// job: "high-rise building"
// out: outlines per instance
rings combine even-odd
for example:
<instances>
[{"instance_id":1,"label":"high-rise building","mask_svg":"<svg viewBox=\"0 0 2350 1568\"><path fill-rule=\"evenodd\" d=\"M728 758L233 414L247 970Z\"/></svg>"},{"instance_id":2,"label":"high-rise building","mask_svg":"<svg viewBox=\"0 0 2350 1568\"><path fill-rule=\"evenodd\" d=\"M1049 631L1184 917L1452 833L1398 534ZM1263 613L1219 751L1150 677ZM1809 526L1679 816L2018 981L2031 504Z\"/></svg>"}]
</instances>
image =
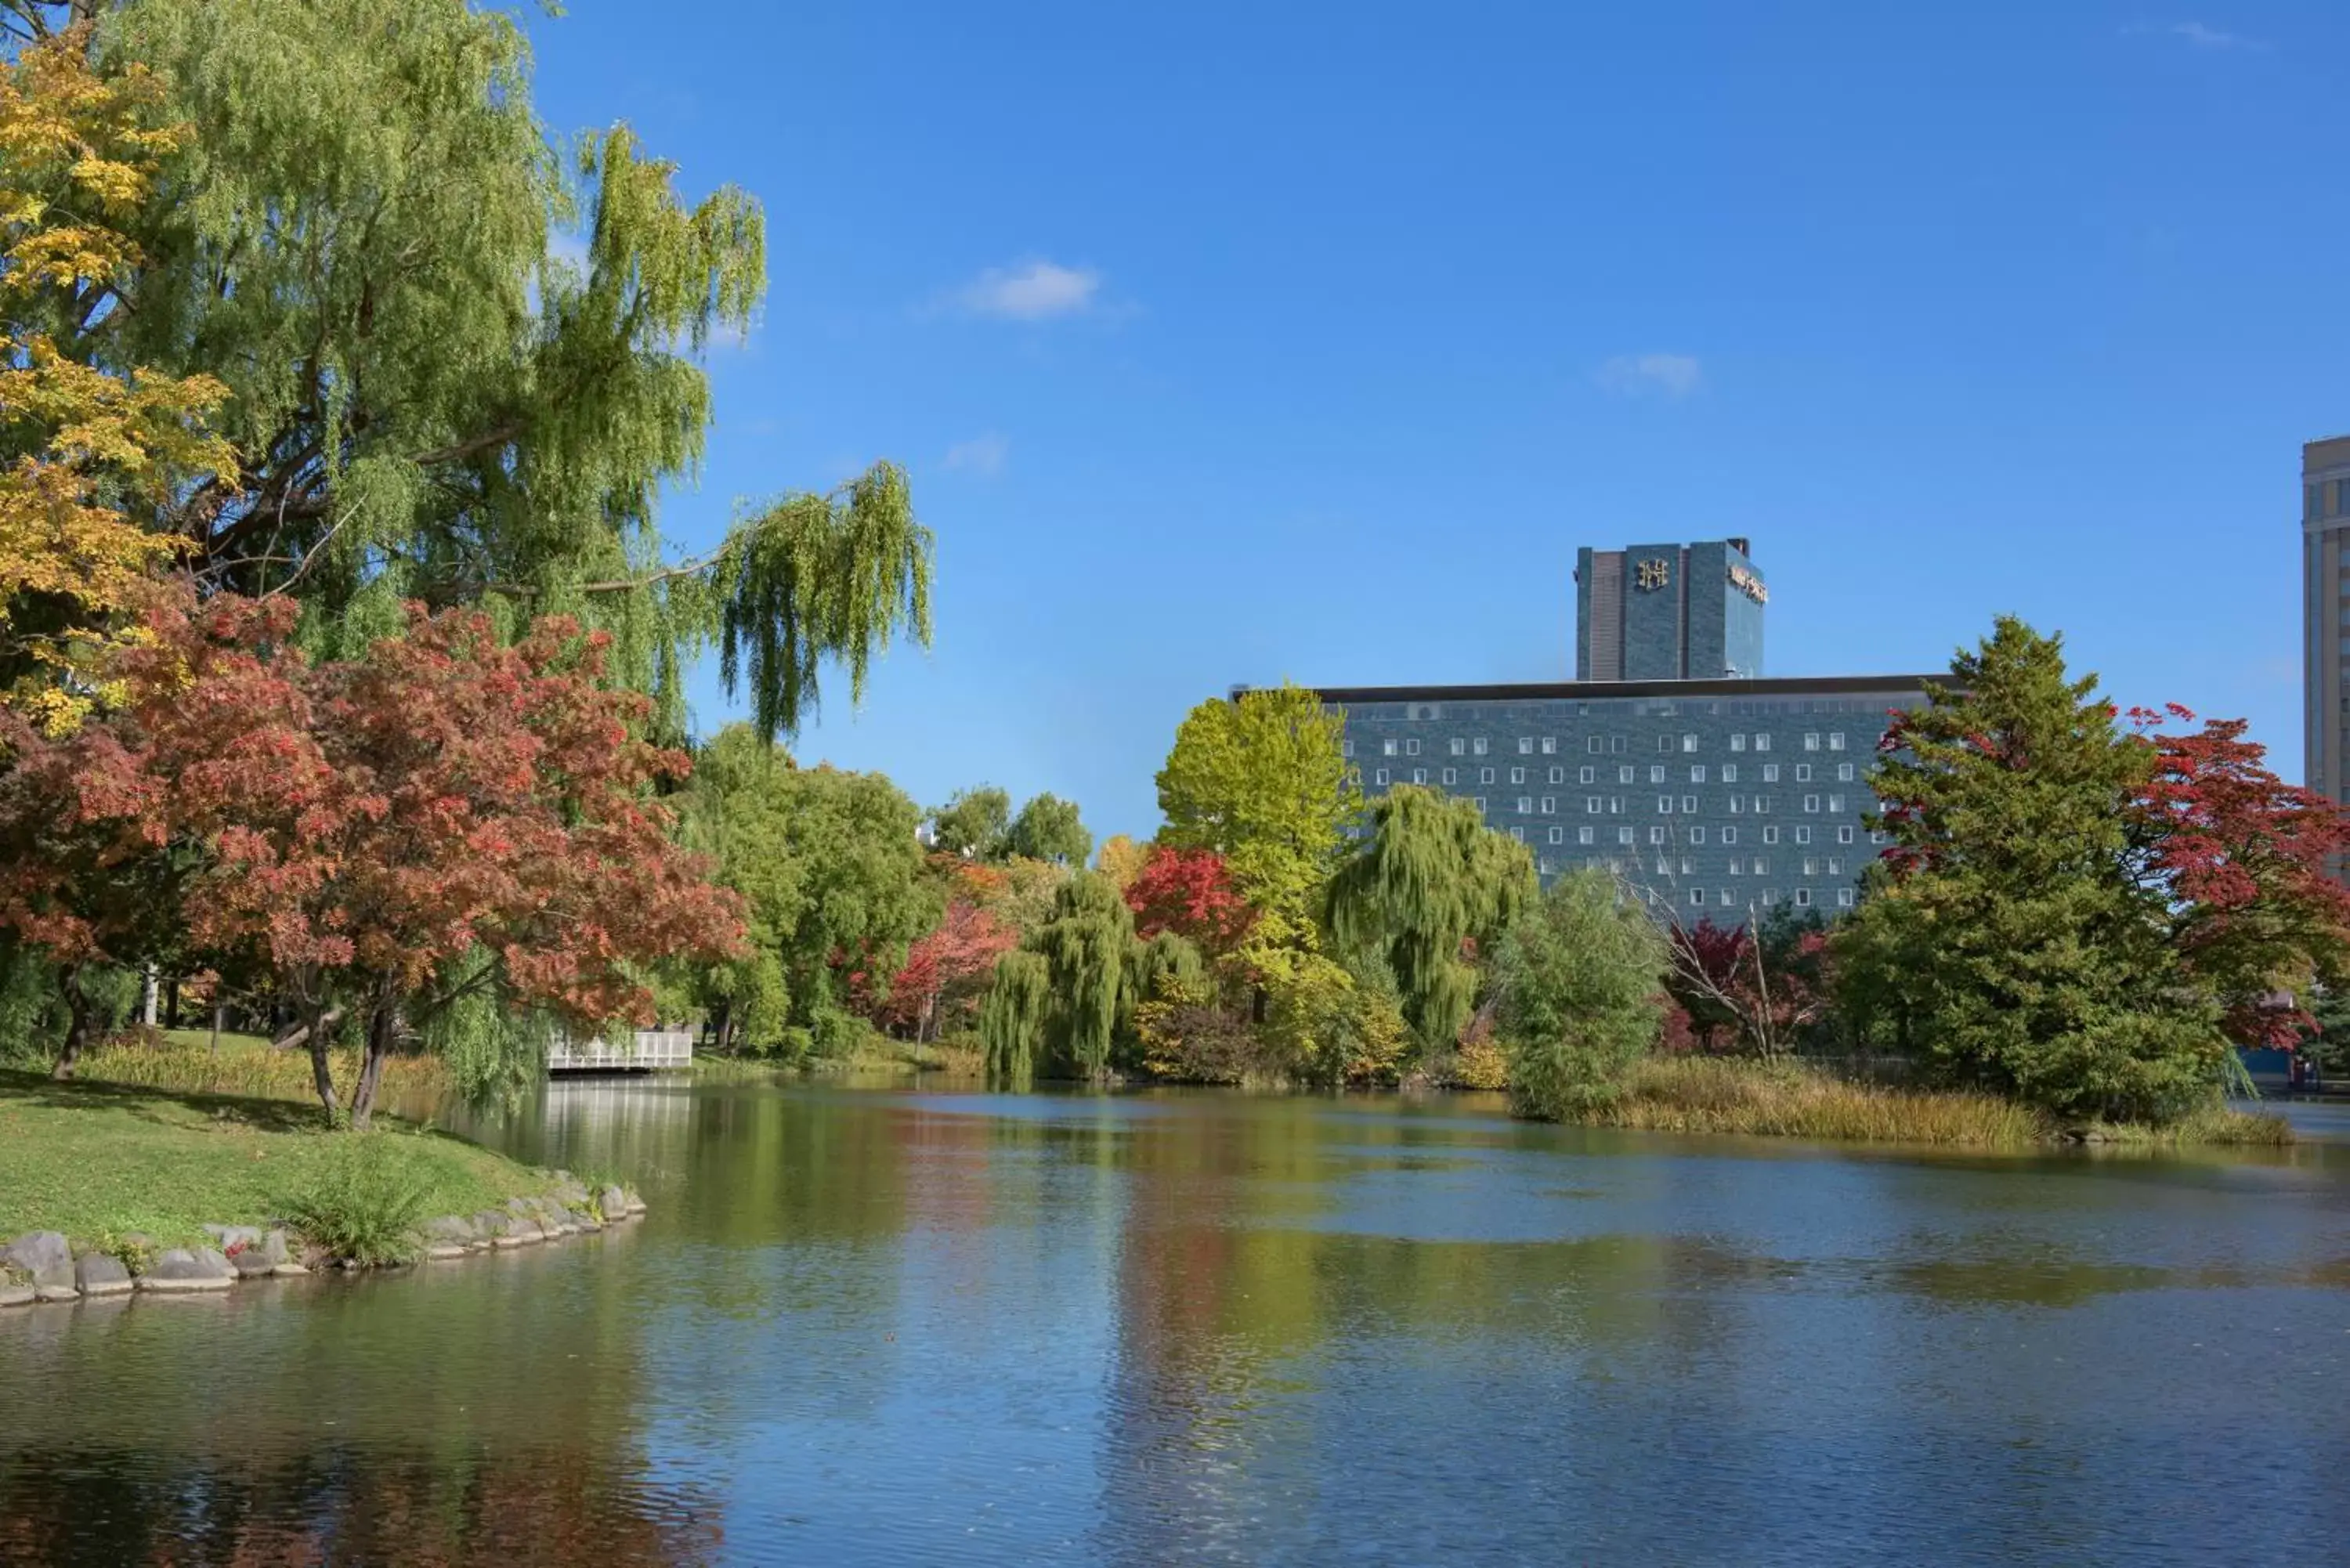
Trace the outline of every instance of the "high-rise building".
<instances>
[{"instance_id":1,"label":"high-rise building","mask_svg":"<svg viewBox=\"0 0 2350 1568\"><path fill-rule=\"evenodd\" d=\"M1575 679L1580 681L1752 679L1763 674L1763 613L1768 589L1750 557L1747 539L1733 538L1697 544L1638 545L1610 551L1579 550L1575 573L1577 612Z\"/></svg>"},{"instance_id":2,"label":"high-rise building","mask_svg":"<svg viewBox=\"0 0 2350 1568\"><path fill-rule=\"evenodd\" d=\"M2304 605L2304 765L2306 784L2338 803L2350 804L2350 435L2308 442L2303 449Z\"/></svg>"},{"instance_id":3,"label":"high-rise building","mask_svg":"<svg viewBox=\"0 0 2350 1568\"><path fill-rule=\"evenodd\" d=\"M1473 800L1489 826L1528 846L1544 884L1564 870L1604 867L1639 890L1661 916L1736 925L1782 904L1832 912L1855 907L1858 877L1887 843L1866 822L1877 807L1868 772L1893 714L1922 704L1933 677L1897 676L1320 689L1321 701L1344 714L1344 747L1372 798L1409 784Z\"/></svg>"}]
</instances>

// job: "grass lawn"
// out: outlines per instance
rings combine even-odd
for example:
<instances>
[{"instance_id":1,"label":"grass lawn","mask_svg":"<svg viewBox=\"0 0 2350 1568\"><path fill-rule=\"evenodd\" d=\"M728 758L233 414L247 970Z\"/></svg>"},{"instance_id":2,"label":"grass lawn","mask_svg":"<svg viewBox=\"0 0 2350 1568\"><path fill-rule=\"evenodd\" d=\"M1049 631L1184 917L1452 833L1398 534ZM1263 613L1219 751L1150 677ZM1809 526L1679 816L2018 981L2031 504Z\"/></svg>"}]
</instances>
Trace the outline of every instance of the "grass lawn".
<instances>
[{"instance_id":1,"label":"grass lawn","mask_svg":"<svg viewBox=\"0 0 2350 1568\"><path fill-rule=\"evenodd\" d=\"M446 1134L423 1131L379 1116L379 1132L364 1135L324 1132L315 1106L286 1100L192 1095L108 1083L53 1083L38 1074L0 1071L0 1240L36 1229L62 1231L78 1244L105 1245L126 1231L144 1231L163 1247L200 1242L203 1222L259 1223L276 1212L282 1200L319 1178L337 1141L362 1136L374 1139L404 1177L423 1189L426 1215L472 1212L548 1189L550 1176Z\"/></svg>"}]
</instances>

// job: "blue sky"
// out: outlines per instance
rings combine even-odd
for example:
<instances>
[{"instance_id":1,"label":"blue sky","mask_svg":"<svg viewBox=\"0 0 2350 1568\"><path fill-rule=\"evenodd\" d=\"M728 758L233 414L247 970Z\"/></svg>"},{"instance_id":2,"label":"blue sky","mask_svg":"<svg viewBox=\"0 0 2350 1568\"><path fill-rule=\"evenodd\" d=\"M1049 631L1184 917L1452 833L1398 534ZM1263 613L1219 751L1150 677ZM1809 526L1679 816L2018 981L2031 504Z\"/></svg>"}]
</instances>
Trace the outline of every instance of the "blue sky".
<instances>
[{"instance_id":1,"label":"blue sky","mask_svg":"<svg viewBox=\"0 0 2350 1568\"><path fill-rule=\"evenodd\" d=\"M1772 586L1767 665L1774 675L1933 670L2004 610L2057 629L2116 696L2250 718L2282 771L2299 778L2298 444L2350 430L2343 304L2350 269L2343 86L2350 8L2315 3L2170 12L2097 5L784 5L701 0L690 26L649 26L644 7L577 0L570 16L532 19L542 112L565 130L629 120L694 193L733 181L766 203L771 293L756 333L712 355L719 419L702 485L671 499L663 527L681 548L710 544L739 497L830 485L881 455L905 462L939 545L936 647L890 654L859 710L838 689L799 754L889 773L926 805L978 781L1075 797L1097 833L1153 830L1153 774L1185 710L1238 682L1375 683L1557 679L1569 666L1575 547L1746 535ZM705 730L729 715L710 670L695 708Z\"/></svg>"}]
</instances>

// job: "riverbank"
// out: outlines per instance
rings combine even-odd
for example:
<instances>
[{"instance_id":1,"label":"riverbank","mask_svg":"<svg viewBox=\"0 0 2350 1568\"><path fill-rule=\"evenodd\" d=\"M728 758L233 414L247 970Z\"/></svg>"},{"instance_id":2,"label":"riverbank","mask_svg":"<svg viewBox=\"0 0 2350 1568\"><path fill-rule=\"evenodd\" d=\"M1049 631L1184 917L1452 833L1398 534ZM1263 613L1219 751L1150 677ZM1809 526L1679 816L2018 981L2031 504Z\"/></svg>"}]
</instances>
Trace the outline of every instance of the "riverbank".
<instances>
[{"instance_id":1,"label":"riverbank","mask_svg":"<svg viewBox=\"0 0 2350 1568\"><path fill-rule=\"evenodd\" d=\"M1653 1056L1635 1064L1617 1098L1591 1106L1568 1119L1632 1130L1794 1137L1825 1141L2020 1150L2072 1143L2154 1146L2281 1147L2294 1142L2293 1128L2282 1117L2216 1106L2166 1127L2103 1124L2069 1125L2017 1102L1981 1093L1900 1087L1843 1077L1798 1063L1770 1064L1726 1057Z\"/></svg>"},{"instance_id":2,"label":"riverbank","mask_svg":"<svg viewBox=\"0 0 2350 1568\"><path fill-rule=\"evenodd\" d=\"M573 1235L642 1210L635 1198L608 1180L596 1191L564 1173L536 1169L447 1134L396 1121L368 1134L326 1131L314 1106L265 1097L182 1094L116 1083L54 1083L36 1074L0 1071L0 1241L32 1242L19 1257L0 1253L0 1297L13 1302L36 1284L70 1299L58 1270L87 1276L90 1261L111 1260L97 1275L128 1291L135 1281L179 1279L192 1290L328 1263L381 1265Z\"/></svg>"}]
</instances>

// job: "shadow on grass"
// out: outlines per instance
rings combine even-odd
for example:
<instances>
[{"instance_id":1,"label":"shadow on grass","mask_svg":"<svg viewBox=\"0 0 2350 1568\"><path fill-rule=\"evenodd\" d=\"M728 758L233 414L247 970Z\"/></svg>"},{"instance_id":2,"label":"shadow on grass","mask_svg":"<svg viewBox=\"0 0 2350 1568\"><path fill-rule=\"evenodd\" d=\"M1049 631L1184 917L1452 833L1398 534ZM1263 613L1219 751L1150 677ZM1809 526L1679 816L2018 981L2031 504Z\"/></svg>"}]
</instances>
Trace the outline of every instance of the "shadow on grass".
<instances>
[{"instance_id":1,"label":"shadow on grass","mask_svg":"<svg viewBox=\"0 0 2350 1568\"><path fill-rule=\"evenodd\" d=\"M174 1119L160 1114L161 1107L172 1105L212 1120L231 1119L266 1132L322 1131L328 1124L317 1106L265 1097L177 1092L140 1085L83 1080L57 1081L42 1073L0 1068L0 1096L36 1106L69 1109L116 1108L162 1124Z\"/></svg>"}]
</instances>

